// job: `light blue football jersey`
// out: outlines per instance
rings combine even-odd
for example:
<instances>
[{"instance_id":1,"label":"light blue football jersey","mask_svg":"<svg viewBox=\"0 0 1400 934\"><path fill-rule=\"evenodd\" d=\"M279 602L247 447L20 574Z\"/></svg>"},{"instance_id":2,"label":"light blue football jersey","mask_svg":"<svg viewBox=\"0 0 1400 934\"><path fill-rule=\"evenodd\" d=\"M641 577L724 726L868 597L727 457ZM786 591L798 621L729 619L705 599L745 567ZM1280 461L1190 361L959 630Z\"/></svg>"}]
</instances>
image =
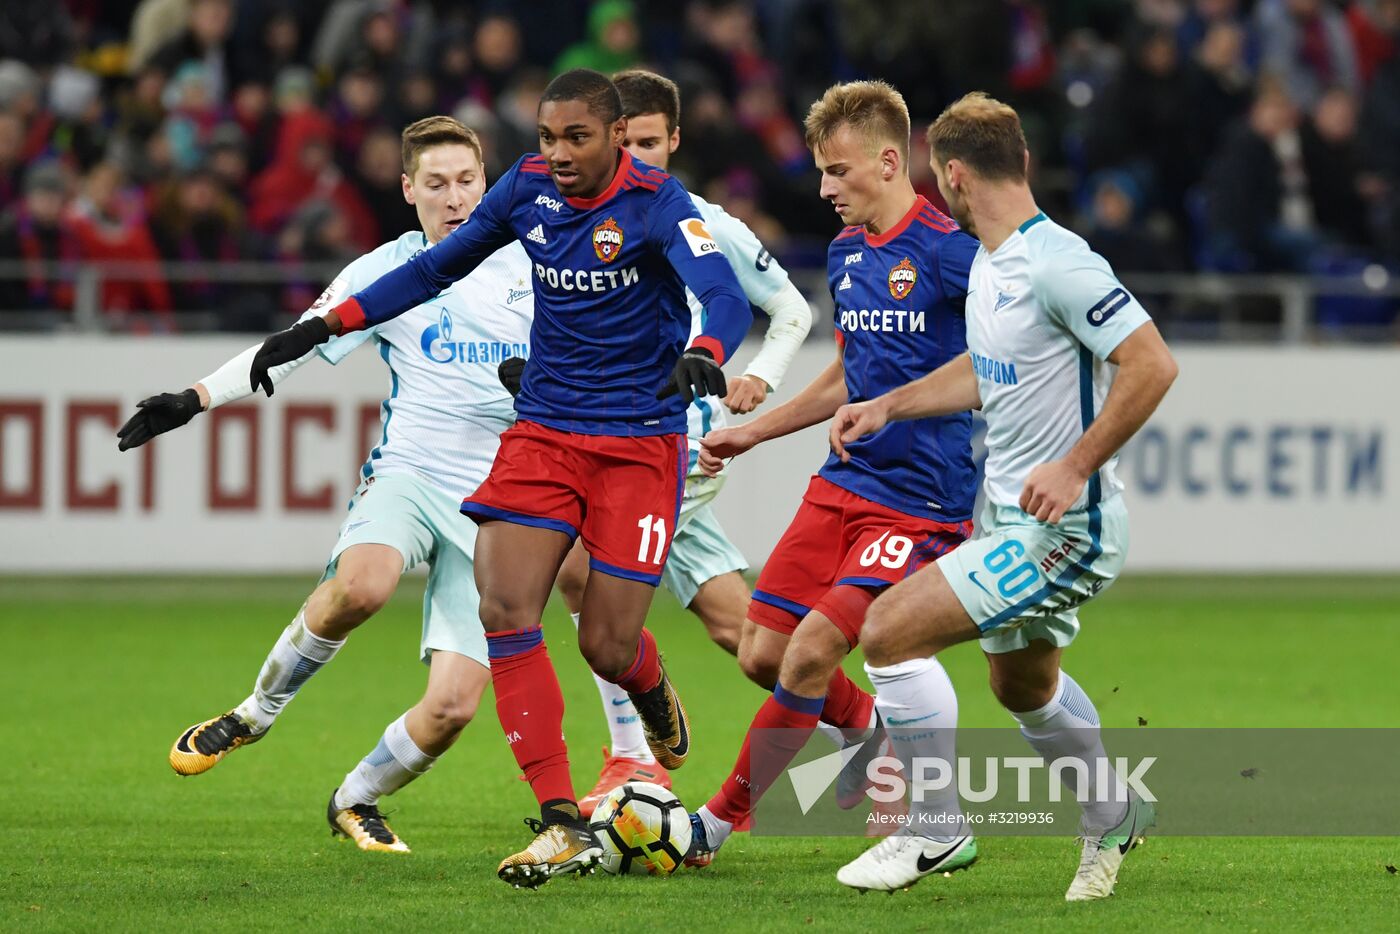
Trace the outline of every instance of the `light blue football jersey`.
<instances>
[{"instance_id":1,"label":"light blue football jersey","mask_svg":"<svg viewBox=\"0 0 1400 934\"><path fill-rule=\"evenodd\" d=\"M989 501L1001 506L1017 507L1028 474L1037 465L1065 457L1100 411L1116 370L1106 359L1127 336L1150 319L1145 309L1120 283L1107 262L1077 235L1037 213L991 253L979 246L972 263L966 302L967 339L987 426L986 494ZM1092 478L1074 508L1083 510L1118 494L1123 486L1115 474L1116 455Z\"/></svg>"},{"instance_id":2,"label":"light blue football jersey","mask_svg":"<svg viewBox=\"0 0 1400 934\"><path fill-rule=\"evenodd\" d=\"M460 499L474 492L486 477L499 446L499 435L515 421L513 400L497 378L499 362L511 356L527 357L534 306L530 264L522 247L515 242L497 251L475 270L433 298L384 323L332 338L317 349L333 365L361 345L371 341L391 372L391 391L381 406L381 435L361 469L362 482L374 477L409 472ZM320 314L429 247L424 233L414 230L360 257L344 269L306 315Z\"/></svg>"}]
</instances>

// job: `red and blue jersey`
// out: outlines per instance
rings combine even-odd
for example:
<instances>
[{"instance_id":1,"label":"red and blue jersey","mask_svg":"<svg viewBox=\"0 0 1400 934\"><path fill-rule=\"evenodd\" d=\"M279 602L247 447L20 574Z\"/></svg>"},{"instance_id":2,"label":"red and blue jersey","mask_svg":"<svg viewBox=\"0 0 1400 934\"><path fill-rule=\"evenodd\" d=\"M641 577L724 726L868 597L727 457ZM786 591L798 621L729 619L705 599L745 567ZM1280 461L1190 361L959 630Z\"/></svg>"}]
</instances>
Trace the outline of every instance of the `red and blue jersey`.
<instances>
[{"instance_id":1,"label":"red and blue jersey","mask_svg":"<svg viewBox=\"0 0 1400 934\"><path fill-rule=\"evenodd\" d=\"M354 295L341 320L351 329L386 320L436 295L507 243L519 240L532 263L535 316L530 339L531 352L515 407L519 417L560 430L592 435L645 436L686 432L686 406L677 395L658 401L656 395L668 381L689 337L691 317L684 290L688 286L707 310L706 327L691 345L707 348L720 363L740 344L752 320L748 300L684 187L667 173L634 159L623 149L613 182L595 198L564 197L554 185L547 161L541 155L525 155L491 187L469 219L445 239Z\"/></svg>"},{"instance_id":2,"label":"red and blue jersey","mask_svg":"<svg viewBox=\"0 0 1400 934\"><path fill-rule=\"evenodd\" d=\"M969 271L979 243L920 196L906 216L884 234L871 235L861 227L848 227L829 245L828 278L834 300L837 341L841 344L847 390L851 403L872 399L927 374L967 351L964 307ZM976 489L975 471L970 448L971 413L940 417L892 422L872 435L848 445L849 463L832 454L820 471L822 477L853 494L910 515L951 523L971 518Z\"/></svg>"}]
</instances>

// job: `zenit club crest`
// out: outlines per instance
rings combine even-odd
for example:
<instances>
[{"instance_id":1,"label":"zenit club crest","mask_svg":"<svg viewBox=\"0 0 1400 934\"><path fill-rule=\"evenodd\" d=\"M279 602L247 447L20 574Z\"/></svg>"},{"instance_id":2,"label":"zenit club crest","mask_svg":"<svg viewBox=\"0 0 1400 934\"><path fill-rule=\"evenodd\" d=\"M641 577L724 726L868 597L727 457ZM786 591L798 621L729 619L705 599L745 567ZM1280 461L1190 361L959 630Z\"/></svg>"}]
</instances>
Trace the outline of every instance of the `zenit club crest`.
<instances>
[{"instance_id":1,"label":"zenit club crest","mask_svg":"<svg viewBox=\"0 0 1400 934\"><path fill-rule=\"evenodd\" d=\"M623 231L610 216L605 222L595 227L592 237L593 247L598 258L606 263L611 263L616 260L620 253L624 238Z\"/></svg>"},{"instance_id":2,"label":"zenit club crest","mask_svg":"<svg viewBox=\"0 0 1400 934\"><path fill-rule=\"evenodd\" d=\"M917 270L909 259L903 259L891 269L888 278L888 285L890 293L895 299L901 301L907 298L916 284L918 275Z\"/></svg>"}]
</instances>

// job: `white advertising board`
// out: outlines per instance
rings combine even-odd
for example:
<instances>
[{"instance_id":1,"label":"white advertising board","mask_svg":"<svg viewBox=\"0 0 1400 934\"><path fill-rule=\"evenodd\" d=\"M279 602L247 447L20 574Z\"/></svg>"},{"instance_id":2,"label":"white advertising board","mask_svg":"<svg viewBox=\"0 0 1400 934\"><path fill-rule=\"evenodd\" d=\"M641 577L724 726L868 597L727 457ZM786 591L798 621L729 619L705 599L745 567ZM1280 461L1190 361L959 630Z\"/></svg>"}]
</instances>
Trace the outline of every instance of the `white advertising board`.
<instances>
[{"instance_id":1,"label":"white advertising board","mask_svg":"<svg viewBox=\"0 0 1400 934\"><path fill-rule=\"evenodd\" d=\"M360 465L379 434L379 403L389 386L388 373L376 353L360 351L335 368L317 362L299 369L270 400L260 397L197 418L191 425L136 451L118 453L114 432L143 396L183 388L253 342L249 337L4 336L0 392L0 572L305 572L319 568L331 546ZM1400 349L1197 347L1177 348L1182 374L1161 410L1121 456L1131 519L1130 571L1400 571L1400 468L1393 447L1400 433ZM818 427L769 444L736 460L716 508L726 528L756 567L762 564L796 509L808 478L826 457L826 429ZM804 347L775 403L791 396L833 358L833 345L815 340Z\"/></svg>"}]
</instances>

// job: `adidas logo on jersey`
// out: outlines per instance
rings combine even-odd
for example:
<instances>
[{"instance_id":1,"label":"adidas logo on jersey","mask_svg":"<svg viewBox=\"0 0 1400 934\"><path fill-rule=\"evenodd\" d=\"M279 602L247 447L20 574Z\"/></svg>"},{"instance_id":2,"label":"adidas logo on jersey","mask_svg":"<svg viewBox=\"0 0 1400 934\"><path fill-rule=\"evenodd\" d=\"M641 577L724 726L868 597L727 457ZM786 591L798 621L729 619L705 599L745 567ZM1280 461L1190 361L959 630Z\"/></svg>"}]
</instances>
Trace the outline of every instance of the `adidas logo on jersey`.
<instances>
[{"instance_id":1,"label":"adidas logo on jersey","mask_svg":"<svg viewBox=\"0 0 1400 934\"><path fill-rule=\"evenodd\" d=\"M525 239L538 244L545 245L547 242L541 225L537 224L533 229L528 232Z\"/></svg>"},{"instance_id":2,"label":"adidas logo on jersey","mask_svg":"<svg viewBox=\"0 0 1400 934\"><path fill-rule=\"evenodd\" d=\"M846 273L836 289L839 290L846 290L852 287L851 279L849 273Z\"/></svg>"}]
</instances>

